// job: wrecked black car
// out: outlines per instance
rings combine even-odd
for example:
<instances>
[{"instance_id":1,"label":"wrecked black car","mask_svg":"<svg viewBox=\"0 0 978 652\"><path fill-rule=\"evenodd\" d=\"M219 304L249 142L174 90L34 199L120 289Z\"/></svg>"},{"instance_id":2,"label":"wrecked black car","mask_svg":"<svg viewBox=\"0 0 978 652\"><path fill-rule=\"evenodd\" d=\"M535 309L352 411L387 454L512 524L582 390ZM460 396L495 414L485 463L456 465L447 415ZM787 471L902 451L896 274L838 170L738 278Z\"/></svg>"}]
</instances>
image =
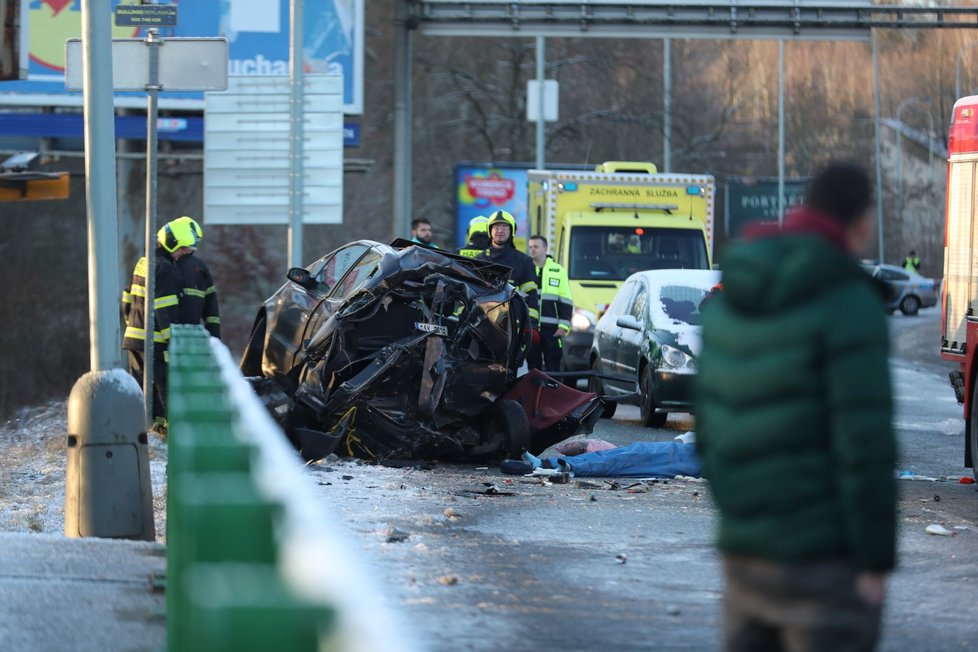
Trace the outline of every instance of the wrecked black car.
<instances>
[{"instance_id":1,"label":"wrecked black car","mask_svg":"<svg viewBox=\"0 0 978 652\"><path fill-rule=\"evenodd\" d=\"M485 261L480 261L398 240L389 245L363 240L347 244L305 268L290 268L287 282L261 305L239 367L295 445L307 459L318 459L331 452L371 459L424 459L467 460L496 459L534 448L534 435L540 444L591 427L603 407L589 394L544 432L533 432L525 405L504 396L518 386L516 377L529 343L528 310L524 299L508 282L509 268Z\"/></svg>"}]
</instances>

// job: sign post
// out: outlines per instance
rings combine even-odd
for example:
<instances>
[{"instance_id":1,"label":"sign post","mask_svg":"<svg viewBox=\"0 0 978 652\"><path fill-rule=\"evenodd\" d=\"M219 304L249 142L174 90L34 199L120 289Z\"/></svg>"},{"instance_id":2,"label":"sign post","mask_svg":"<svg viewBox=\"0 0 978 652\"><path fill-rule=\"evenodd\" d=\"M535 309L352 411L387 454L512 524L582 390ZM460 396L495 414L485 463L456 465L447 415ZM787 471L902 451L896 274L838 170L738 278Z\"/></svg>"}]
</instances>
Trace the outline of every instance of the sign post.
<instances>
[{"instance_id":1,"label":"sign post","mask_svg":"<svg viewBox=\"0 0 978 652\"><path fill-rule=\"evenodd\" d=\"M151 25L145 39L112 39L113 91L147 91L147 156L145 257L147 262L145 307L144 373L143 386L147 424L152 426L155 275L154 259L157 203L157 149L158 99L160 91L214 91L227 89L227 40L223 38L160 38L156 27L167 24L163 20L175 22L175 7L161 12L162 5L127 6L126 25ZM67 90L82 90L81 39L69 39L66 44L66 69L65 82ZM153 9L145 12L135 11L143 9Z\"/></svg>"}]
</instances>

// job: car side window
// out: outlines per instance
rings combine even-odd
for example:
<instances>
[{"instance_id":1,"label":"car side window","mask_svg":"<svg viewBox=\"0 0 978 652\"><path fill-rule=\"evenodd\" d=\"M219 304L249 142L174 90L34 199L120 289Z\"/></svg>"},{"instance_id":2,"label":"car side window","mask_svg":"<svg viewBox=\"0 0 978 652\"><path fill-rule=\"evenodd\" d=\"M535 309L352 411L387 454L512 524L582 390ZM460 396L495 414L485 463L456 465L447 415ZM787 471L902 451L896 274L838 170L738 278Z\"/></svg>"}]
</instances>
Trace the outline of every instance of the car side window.
<instances>
[{"instance_id":1,"label":"car side window","mask_svg":"<svg viewBox=\"0 0 978 652\"><path fill-rule=\"evenodd\" d=\"M895 270L885 269L881 269L881 276L882 280L887 281L905 281L909 280L909 275Z\"/></svg>"},{"instance_id":2,"label":"car side window","mask_svg":"<svg viewBox=\"0 0 978 652\"><path fill-rule=\"evenodd\" d=\"M644 284L639 284L638 288L628 313L637 319L640 324L644 323L646 313L648 309L648 293Z\"/></svg>"},{"instance_id":3,"label":"car side window","mask_svg":"<svg viewBox=\"0 0 978 652\"><path fill-rule=\"evenodd\" d=\"M619 316L625 313L625 309L629 304L631 296L635 288L635 283L631 282L625 284L616 295L607 311L610 315Z\"/></svg>"},{"instance_id":4,"label":"car side window","mask_svg":"<svg viewBox=\"0 0 978 652\"><path fill-rule=\"evenodd\" d=\"M323 293L328 293L335 287L337 283L362 255L367 249L366 245L354 244L336 251L316 274L317 290Z\"/></svg>"},{"instance_id":5,"label":"car side window","mask_svg":"<svg viewBox=\"0 0 978 652\"><path fill-rule=\"evenodd\" d=\"M363 284L377 268L381 259L381 255L375 252L368 252L350 269L333 291L333 298L339 298L346 297L363 285Z\"/></svg>"}]
</instances>

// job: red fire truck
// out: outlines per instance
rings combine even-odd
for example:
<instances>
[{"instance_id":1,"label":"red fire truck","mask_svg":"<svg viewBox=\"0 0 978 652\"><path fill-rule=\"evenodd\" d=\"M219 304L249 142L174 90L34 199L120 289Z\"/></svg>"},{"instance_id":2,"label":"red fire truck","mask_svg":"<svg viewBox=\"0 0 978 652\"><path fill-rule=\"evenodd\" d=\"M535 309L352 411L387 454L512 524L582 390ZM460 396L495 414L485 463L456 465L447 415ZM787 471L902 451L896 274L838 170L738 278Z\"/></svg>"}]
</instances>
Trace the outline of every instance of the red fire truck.
<instances>
[{"instance_id":1,"label":"red fire truck","mask_svg":"<svg viewBox=\"0 0 978 652\"><path fill-rule=\"evenodd\" d=\"M950 373L950 379L958 402L962 404L966 422L965 437L965 466L971 467L978 480L978 384L975 377L978 372L978 221L975 216L978 212L978 95L960 98L954 105L949 133L949 150L946 203L946 218L941 354L944 359L957 362L960 367Z\"/></svg>"}]
</instances>

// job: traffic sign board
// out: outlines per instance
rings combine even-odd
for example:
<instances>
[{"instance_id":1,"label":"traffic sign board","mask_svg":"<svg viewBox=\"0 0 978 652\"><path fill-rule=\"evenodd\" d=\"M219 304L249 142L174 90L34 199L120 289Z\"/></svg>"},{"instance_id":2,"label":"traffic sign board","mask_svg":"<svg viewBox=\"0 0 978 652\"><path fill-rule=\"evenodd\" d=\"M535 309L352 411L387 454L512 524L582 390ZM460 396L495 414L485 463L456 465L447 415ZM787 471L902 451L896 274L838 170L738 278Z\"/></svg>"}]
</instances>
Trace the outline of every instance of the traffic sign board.
<instances>
[{"instance_id":1,"label":"traffic sign board","mask_svg":"<svg viewBox=\"0 0 978 652\"><path fill-rule=\"evenodd\" d=\"M228 72L228 44L226 38L166 38L151 46L145 39L112 39L113 91L145 91L149 82L150 58L150 47L157 47L159 56L158 83L161 91L214 91L227 89ZM65 85L67 90L83 90L82 39L69 39L66 43L66 66Z\"/></svg>"},{"instance_id":2,"label":"traffic sign board","mask_svg":"<svg viewBox=\"0 0 978 652\"><path fill-rule=\"evenodd\" d=\"M289 224L290 122L290 80L285 76L245 77L231 77L227 92L206 94L205 149L205 218L208 224ZM302 219L304 224L342 224L343 190L343 83L341 75L305 75L303 96L302 155L300 167L303 182Z\"/></svg>"}]
</instances>

